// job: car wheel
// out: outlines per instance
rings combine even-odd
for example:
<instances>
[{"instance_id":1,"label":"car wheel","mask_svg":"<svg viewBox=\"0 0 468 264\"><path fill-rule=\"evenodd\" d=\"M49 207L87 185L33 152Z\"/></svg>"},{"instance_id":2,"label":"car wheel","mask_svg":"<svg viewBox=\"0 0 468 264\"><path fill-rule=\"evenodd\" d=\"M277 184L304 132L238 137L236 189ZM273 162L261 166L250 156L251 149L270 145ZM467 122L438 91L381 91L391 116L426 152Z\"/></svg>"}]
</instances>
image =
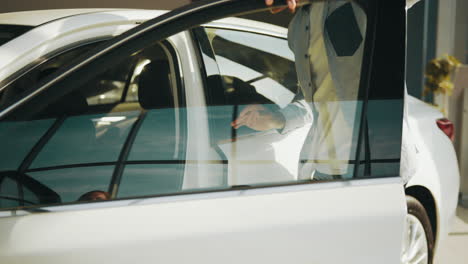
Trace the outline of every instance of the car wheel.
<instances>
[{"instance_id":1,"label":"car wheel","mask_svg":"<svg viewBox=\"0 0 468 264\"><path fill-rule=\"evenodd\" d=\"M432 264L433 250L434 242L432 229L429 218L423 205L418 200L410 196L406 196L407 204L407 208L408 212L406 216L401 261L402 264Z\"/></svg>"}]
</instances>

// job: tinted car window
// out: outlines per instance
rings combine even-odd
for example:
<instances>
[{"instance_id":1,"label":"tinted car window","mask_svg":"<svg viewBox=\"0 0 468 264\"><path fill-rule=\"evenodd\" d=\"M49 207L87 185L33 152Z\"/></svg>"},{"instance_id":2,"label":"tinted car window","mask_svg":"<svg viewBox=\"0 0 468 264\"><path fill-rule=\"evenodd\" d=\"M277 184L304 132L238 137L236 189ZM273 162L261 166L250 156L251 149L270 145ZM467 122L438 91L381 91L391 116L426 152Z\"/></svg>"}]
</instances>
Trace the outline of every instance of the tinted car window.
<instances>
[{"instance_id":1,"label":"tinted car window","mask_svg":"<svg viewBox=\"0 0 468 264\"><path fill-rule=\"evenodd\" d=\"M0 122L0 136L2 140L2 146L0 164L1 170L14 170L20 167L21 164L31 149L45 134L55 121L51 119L47 119L43 120L22 121L14 122ZM21 140L17 139L21 138Z\"/></svg>"},{"instance_id":2,"label":"tinted car window","mask_svg":"<svg viewBox=\"0 0 468 264\"><path fill-rule=\"evenodd\" d=\"M71 168L55 169L33 170L27 173L31 177L52 189L60 196L62 202L74 202L78 200L80 196L90 191L97 190L103 190L107 192L113 171L114 166L96 166L84 167L76 166ZM27 197L26 192L24 197Z\"/></svg>"},{"instance_id":3,"label":"tinted car window","mask_svg":"<svg viewBox=\"0 0 468 264\"><path fill-rule=\"evenodd\" d=\"M211 41L221 75L223 76L227 86L232 78L232 82L239 80L247 84L251 85L258 97L263 96L263 100L267 100L281 107L284 107L291 102L298 90L298 84L294 61L294 54L289 48L287 40L275 37L254 33L230 30L211 28L206 28L206 33ZM247 97L247 94L239 95L239 97L243 96ZM229 87L233 90L237 87Z\"/></svg>"},{"instance_id":4,"label":"tinted car window","mask_svg":"<svg viewBox=\"0 0 468 264\"><path fill-rule=\"evenodd\" d=\"M234 130L231 124L245 107L252 105L260 105L274 112L279 111L292 103L297 94L301 94L298 84L293 53L289 48L287 39L257 33L242 31L213 28L205 28L203 32L198 31L198 38L202 40L204 35L209 41L200 41L201 49L205 51L202 56L207 68L212 64L216 65L219 72L214 71L207 77L208 109L210 116L212 143L227 160L228 180L228 185L242 185L284 183L298 180L299 153L311 124L305 124L288 135L282 135L279 130L272 129L265 131L258 131L246 126ZM289 145L288 150L284 149L285 145ZM219 73L219 83L217 77Z\"/></svg>"},{"instance_id":5,"label":"tinted car window","mask_svg":"<svg viewBox=\"0 0 468 264\"><path fill-rule=\"evenodd\" d=\"M25 66L24 68L8 78L4 80L0 81L0 86L7 85L2 88L2 93L0 93L0 106L5 105L16 99L18 95L29 89L30 89L36 85L45 78L53 73L58 69L67 65L75 58L96 46L100 42L88 43L90 44L79 45L73 48L65 50L58 50Z\"/></svg>"},{"instance_id":6,"label":"tinted car window","mask_svg":"<svg viewBox=\"0 0 468 264\"><path fill-rule=\"evenodd\" d=\"M237 175L230 175L231 179L230 184L266 184L295 181L314 177L300 175L310 167L315 167L317 174L331 175L328 179L353 179L357 143L362 110L362 100L358 98L362 56L365 47L361 38L355 56L332 55L348 67L353 67L354 80L343 87L331 79L332 72L328 70L326 38L319 34L320 39L312 43L308 50L304 50L306 56L317 72L312 80L316 90L313 95L312 102L307 102L303 91L308 91L308 87L301 87L297 78L295 56L291 49L287 39L278 37L276 32L269 36L265 33L256 33L245 31L206 27L203 32L197 31L207 75L207 88L210 101L213 144L217 145L229 161L230 172ZM274 129L260 132L246 125L234 130L230 125L243 110L253 105L260 105L265 111L280 112L290 119L305 119L309 113L309 119L292 129ZM314 133L323 134L315 139L315 143L308 142L307 137L314 137ZM359 32L365 34L365 14Z\"/></svg>"},{"instance_id":7,"label":"tinted car window","mask_svg":"<svg viewBox=\"0 0 468 264\"><path fill-rule=\"evenodd\" d=\"M67 117L61 124L36 157L30 167L31 169L64 165L93 163L108 162L114 162L118 159L120 150L125 142L131 128L138 117L139 111L130 111L117 113L89 115L83 115Z\"/></svg>"},{"instance_id":8,"label":"tinted car window","mask_svg":"<svg viewBox=\"0 0 468 264\"><path fill-rule=\"evenodd\" d=\"M18 191L18 187L15 181L10 178L5 178L0 186L0 190L1 196L0 201L0 205L2 208L6 208L19 206L19 201L17 200L19 197Z\"/></svg>"},{"instance_id":9,"label":"tinted car window","mask_svg":"<svg viewBox=\"0 0 468 264\"><path fill-rule=\"evenodd\" d=\"M185 144L183 123L185 111L175 108L182 100L175 91L181 88L176 56L173 48L168 42L151 45L133 54L117 65L108 65L106 70L86 80L77 90L65 94L57 99L46 97L29 117L14 117L0 123L0 134L4 140L9 140L5 148L0 149L2 171L18 171L17 181L7 180L0 181L5 198L4 207L10 207L15 205L32 205L26 199L34 192L21 183L20 177L26 177L41 184L54 192L60 199L36 200L33 204L40 204L48 201L75 202L93 192L107 192L111 198L166 193L180 190L184 168L184 164L173 160L179 161L184 159ZM40 66L48 69L55 69L60 58L48 62ZM7 89L25 90L26 86L10 85ZM129 161L140 165L130 165L126 168Z\"/></svg>"}]
</instances>

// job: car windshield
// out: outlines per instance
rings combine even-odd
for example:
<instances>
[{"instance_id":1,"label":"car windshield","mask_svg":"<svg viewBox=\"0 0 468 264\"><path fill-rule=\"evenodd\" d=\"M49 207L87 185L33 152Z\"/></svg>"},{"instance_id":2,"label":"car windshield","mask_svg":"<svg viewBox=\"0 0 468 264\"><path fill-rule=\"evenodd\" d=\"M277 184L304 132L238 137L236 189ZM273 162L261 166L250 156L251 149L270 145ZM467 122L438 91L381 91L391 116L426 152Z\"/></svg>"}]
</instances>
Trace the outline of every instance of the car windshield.
<instances>
[{"instance_id":1,"label":"car windshield","mask_svg":"<svg viewBox=\"0 0 468 264\"><path fill-rule=\"evenodd\" d=\"M11 40L23 34L33 28L32 26L14 25L0 25L0 47Z\"/></svg>"}]
</instances>

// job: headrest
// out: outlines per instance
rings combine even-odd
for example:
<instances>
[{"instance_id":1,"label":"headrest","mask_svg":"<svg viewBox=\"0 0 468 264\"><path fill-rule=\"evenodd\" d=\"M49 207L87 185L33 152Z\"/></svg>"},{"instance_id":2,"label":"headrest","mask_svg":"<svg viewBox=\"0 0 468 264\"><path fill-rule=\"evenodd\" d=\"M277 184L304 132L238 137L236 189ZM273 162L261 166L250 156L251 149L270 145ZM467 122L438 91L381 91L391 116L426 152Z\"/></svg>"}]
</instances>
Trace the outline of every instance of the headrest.
<instances>
[{"instance_id":1,"label":"headrest","mask_svg":"<svg viewBox=\"0 0 468 264\"><path fill-rule=\"evenodd\" d=\"M170 79L170 69L168 61L158 60L159 61L154 61L146 65L139 76L138 87L138 96L140 104L144 109L174 108L174 102Z\"/></svg>"}]
</instances>

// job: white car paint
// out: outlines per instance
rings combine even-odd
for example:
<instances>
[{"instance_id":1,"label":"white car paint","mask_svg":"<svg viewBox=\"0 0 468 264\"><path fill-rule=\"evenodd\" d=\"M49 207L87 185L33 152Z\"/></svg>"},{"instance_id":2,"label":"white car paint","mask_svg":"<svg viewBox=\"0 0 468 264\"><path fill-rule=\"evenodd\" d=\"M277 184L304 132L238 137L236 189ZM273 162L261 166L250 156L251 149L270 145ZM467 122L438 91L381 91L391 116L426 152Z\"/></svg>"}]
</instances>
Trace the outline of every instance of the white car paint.
<instances>
[{"instance_id":1,"label":"white car paint","mask_svg":"<svg viewBox=\"0 0 468 264\"><path fill-rule=\"evenodd\" d=\"M49 22L34 28L28 32L1 46L0 51L0 80L3 80L11 75L27 66L33 62L56 51L65 49L69 47L115 36L133 27L142 22L165 13L165 11L144 10L106 11L98 12L95 10L76 10L74 13L67 10L63 12L55 11L52 16L45 16L49 11L41 11L21 12L17 17L14 12L0 15L0 21L5 24L10 17L15 17L13 24L32 25L36 25L26 18L37 15L42 18L41 22L47 18L55 19ZM64 18L57 19L60 15L69 15ZM35 42L35 46L30 44Z\"/></svg>"},{"instance_id":2,"label":"white car paint","mask_svg":"<svg viewBox=\"0 0 468 264\"><path fill-rule=\"evenodd\" d=\"M98 263L105 261L116 263L130 263L138 256L138 263L152 263L156 260L166 263L240 263L283 263L287 262L302 263L399 263L399 248L394 246L400 244L402 229L392 227L398 226L403 227L404 212L401 208L401 182L394 179L385 179L386 186L377 188L370 182L361 182L362 186L350 186L346 183L328 183L318 189L314 185L293 187L228 192L214 197L210 194L200 195L181 201L174 197L159 203L142 204L144 200L135 201L130 206L26 215L1 219L0 258L4 263ZM369 203L368 196L385 197L385 200ZM340 190L341 195L347 199L336 198L336 190ZM394 195L398 189L400 197ZM383 201L388 206L381 206Z\"/></svg>"},{"instance_id":3,"label":"white car paint","mask_svg":"<svg viewBox=\"0 0 468 264\"><path fill-rule=\"evenodd\" d=\"M82 15L87 13L100 12L106 11L117 10L118 9L98 9L60 9L38 10L31 11L13 12L0 14L0 24L19 25L38 26L45 23L48 23L54 20L61 19L71 16L78 15Z\"/></svg>"},{"instance_id":4,"label":"white car paint","mask_svg":"<svg viewBox=\"0 0 468 264\"><path fill-rule=\"evenodd\" d=\"M170 263L187 262L219 263L221 256L232 256L221 260L228 263L242 262L283 263L288 262L311 263L350 263L349 255L358 256L356 263L398 263L395 245L400 244L405 207L400 180L390 179L366 180L348 183L329 183L321 185L299 186L193 195L182 197L153 198L105 203L107 207L113 204L112 208L93 209L75 211L73 205L56 207L58 212L39 214L26 214L22 217L9 217L0 219L0 258L6 263L67 263L81 263L102 260L118 263L134 262L133 255L148 260L156 258ZM0 80L5 79L37 59L63 47L99 38L117 35L143 21L161 14L162 11L144 11L128 10L97 12L89 14L75 15L89 10L74 10L67 13L74 16L58 20L39 27L0 47ZM420 151L420 168L407 186L425 186L433 195L437 209L439 242L446 235L450 218L453 217L458 189L458 169L451 141L435 126L435 118L442 116L414 98L410 98L409 109L410 122ZM169 39L177 46L184 73L193 73L184 76L188 92L194 106L204 99L195 87L202 88L198 70L191 55L193 47L188 44L188 36L182 33ZM206 124L189 123L207 114L193 111L188 118L190 130L196 135L189 143L189 153L194 160L209 159L211 154L201 151L209 142ZM244 27L253 25L239 20L224 20L212 24L236 24ZM185 172L195 175L209 174L211 169L199 167ZM279 211L298 220L285 226L278 226L288 220L277 217ZM59 12L30 23L36 25L60 17ZM249 258L245 252L262 253L263 258ZM306 243L311 236L321 238L310 244ZM284 29L270 29L278 34L284 34ZM14 23L21 24L21 16L15 16ZM369 194L380 198L368 202ZM336 219L352 224L341 225ZM242 255L235 250L242 245ZM246 239L248 234L258 239ZM376 183L385 185L374 189ZM339 235L345 240L333 239ZM30 42L39 44L31 48ZM336 190L340 190L340 195L336 197ZM133 228L121 228L130 224ZM227 243L218 244L221 239ZM192 243L201 240L205 243ZM182 247L187 251L179 252Z\"/></svg>"},{"instance_id":5,"label":"white car paint","mask_svg":"<svg viewBox=\"0 0 468 264\"><path fill-rule=\"evenodd\" d=\"M437 223L436 249L449 233L451 224L455 216L455 211L458 199L459 184L460 184L458 164L457 159L452 142L437 126L435 120L443 117L442 113L433 107L409 95L408 99L409 120L411 128L418 151L418 164L416 173L407 184L406 188L418 186L423 186L429 190L434 199L436 208Z\"/></svg>"}]
</instances>

